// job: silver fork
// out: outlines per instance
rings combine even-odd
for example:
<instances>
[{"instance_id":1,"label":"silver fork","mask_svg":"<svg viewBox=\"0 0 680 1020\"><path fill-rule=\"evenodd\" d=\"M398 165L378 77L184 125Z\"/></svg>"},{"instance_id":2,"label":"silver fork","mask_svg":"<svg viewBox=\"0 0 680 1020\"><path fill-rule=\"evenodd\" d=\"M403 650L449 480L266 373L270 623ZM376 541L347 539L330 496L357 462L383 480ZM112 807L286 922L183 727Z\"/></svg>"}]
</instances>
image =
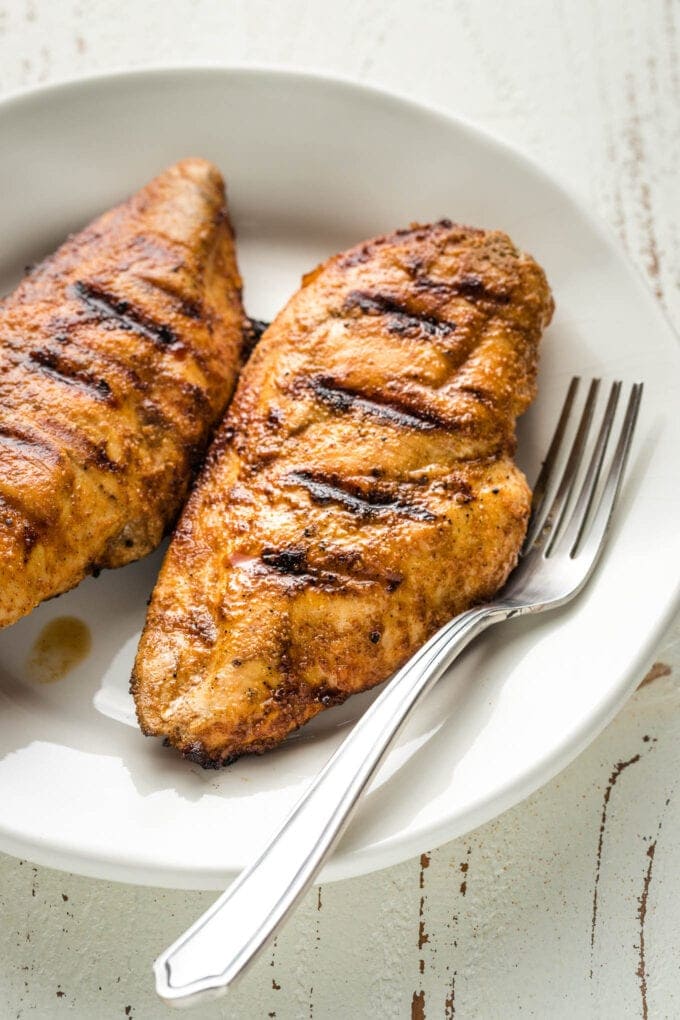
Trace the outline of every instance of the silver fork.
<instances>
[{"instance_id":1,"label":"silver fork","mask_svg":"<svg viewBox=\"0 0 680 1020\"><path fill-rule=\"evenodd\" d=\"M620 382L613 383L590 455L586 455L600 382L592 380L561 475L562 451L580 381L575 377L571 382L551 444L535 486L531 518L518 565L495 602L473 608L448 622L400 669L329 760L255 862L246 868L209 910L154 962L157 992L168 1004L181 1005L224 992L252 961L310 885L344 829L361 794L411 711L474 637L490 625L516 616L557 608L573 598L587 584L603 548L626 465L642 393L642 383L632 386L609 469L602 487L598 485L622 387Z\"/></svg>"}]
</instances>

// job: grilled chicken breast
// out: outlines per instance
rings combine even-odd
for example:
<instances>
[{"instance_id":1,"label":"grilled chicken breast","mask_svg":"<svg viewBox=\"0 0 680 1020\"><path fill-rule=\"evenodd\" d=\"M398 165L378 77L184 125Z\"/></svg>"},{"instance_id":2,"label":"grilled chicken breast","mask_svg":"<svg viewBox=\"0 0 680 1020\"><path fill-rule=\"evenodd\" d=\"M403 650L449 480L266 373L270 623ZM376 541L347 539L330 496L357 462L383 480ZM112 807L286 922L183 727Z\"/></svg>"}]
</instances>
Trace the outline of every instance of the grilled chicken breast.
<instances>
[{"instance_id":1,"label":"grilled chicken breast","mask_svg":"<svg viewBox=\"0 0 680 1020\"><path fill-rule=\"evenodd\" d=\"M232 391L238 369L244 323L233 239L226 211L223 181L215 166L193 158L170 168L122 205L106 213L39 265L0 306L0 627L14 622L44 599L66 591L95 569L122 565L152 551L177 515L193 470Z\"/></svg>"},{"instance_id":2,"label":"grilled chicken breast","mask_svg":"<svg viewBox=\"0 0 680 1020\"><path fill-rule=\"evenodd\" d=\"M271 747L323 709L388 678L445 620L497 592L516 562L529 514L530 491L514 462L515 420L534 396L538 340L553 311L552 298L542 269L503 235L441 222L375 239L333 258L304 278L303 285L265 333L243 373L233 403L175 533L151 602L132 682L143 732L163 736L191 759L207 767Z\"/></svg>"}]
</instances>

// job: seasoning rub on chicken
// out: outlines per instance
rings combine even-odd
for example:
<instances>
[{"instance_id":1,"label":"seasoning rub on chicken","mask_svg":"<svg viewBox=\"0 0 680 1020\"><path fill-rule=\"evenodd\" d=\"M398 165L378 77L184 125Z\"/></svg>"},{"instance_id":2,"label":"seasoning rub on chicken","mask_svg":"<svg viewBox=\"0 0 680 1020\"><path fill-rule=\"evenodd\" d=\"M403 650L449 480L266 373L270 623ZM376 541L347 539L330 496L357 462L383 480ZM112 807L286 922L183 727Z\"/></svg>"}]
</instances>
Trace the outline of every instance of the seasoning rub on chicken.
<instances>
[{"instance_id":1,"label":"seasoning rub on chicken","mask_svg":"<svg viewBox=\"0 0 680 1020\"><path fill-rule=\"evenodd\" d=\"M542 269L500 232L485 232L444 221L379 237L331 259L304 278L303 285L265 333L241 377L237 393L173 539L152 598L131 684L143 732L163 736L187 757L208 767L268 749L323 709L388 678L446 619L493 595L514 567L527 525L531 492L513 461L516 419L534 397L538 341L553 312L553 301Z\"/></svg>"},{"instance_id":2,"label":"seasoning rub on chicken","mask_svg":"<svg viewBox=\"0 0 680 1020\"><path fill-rule=\"evenodd\" d=\"M121 566L153 550L178 514L194 468L232 391L238 369L244 323L233 239L226 211L223 181L216 167L200 159L189 159L170 168L122 205L106 213L37 267L0 306L0 626L10 625L43 600L69 589L96 568Z\"/></svg>"}]
</instances>

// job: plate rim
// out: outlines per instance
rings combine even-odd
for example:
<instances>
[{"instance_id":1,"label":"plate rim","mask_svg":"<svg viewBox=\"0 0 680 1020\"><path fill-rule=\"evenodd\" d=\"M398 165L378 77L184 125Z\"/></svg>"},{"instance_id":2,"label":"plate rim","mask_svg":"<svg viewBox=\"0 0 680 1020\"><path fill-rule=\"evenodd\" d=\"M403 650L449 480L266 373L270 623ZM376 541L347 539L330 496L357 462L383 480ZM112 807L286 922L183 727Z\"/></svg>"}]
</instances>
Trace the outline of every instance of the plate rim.
<instances>
[{"instance_id":1,"label":"plate rim","mask_svg":"<svg viewBox=\"0 0 680 1020\"><path fill-rule=\"evenodd\" d=\"M319 82L359 95L368 94L415 114L438 118L463 134L469 134L544 180L577 210L587 224L645 291L650 310L665 324L668 341L680 355L680 338L664 306L659 302L641 268L629 257L612 227L593 210L560 173L546 170L538 160L501 135L429 101L419 100L397 90L308 66L299 69L279 63L249 62L153 63L140 68L117 68L70 76L32 87L13 89L0 96L0 120L10 108L94 86L114 86L124 81L159 79L165 76L194 78L228 76L277 77L308 84ZM412 823L406 833L400 832L379 843L332 854L317 882L336 881L375 871L405 861L423 851L462 836L521 802L563 770L597 737L633 692L680 606L680 573L670 599L657 613L655 626L646 636L625 671L625 678L602 698L588 722L521 773L473 801L458 816L424 824ZM152 866L120 852L94 855L69 844L25 839L0 824L0 850L49 867L73 870L87 876L143 885L190 889L222 889L225 875L238 873L227 868L218 875L198 863L183 868L174 863L157 862Z\"/></svg>"}]
</instances>

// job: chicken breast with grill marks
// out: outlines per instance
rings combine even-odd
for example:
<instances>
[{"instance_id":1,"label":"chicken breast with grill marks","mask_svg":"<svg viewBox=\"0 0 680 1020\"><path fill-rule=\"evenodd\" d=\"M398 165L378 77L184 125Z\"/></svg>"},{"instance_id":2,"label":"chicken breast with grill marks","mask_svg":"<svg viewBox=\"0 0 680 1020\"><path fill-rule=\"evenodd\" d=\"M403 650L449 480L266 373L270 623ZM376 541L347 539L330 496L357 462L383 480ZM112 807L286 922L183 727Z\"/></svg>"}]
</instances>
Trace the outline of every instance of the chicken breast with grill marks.
<instances>
[{"instance_id":1,"label":"chicken breast with grill marks","mask_svg":"<svg viewBox=\"0 0 680 1020\"><path fill-rule=\"evenodd\" d=\"M304 278L303 285L265 333L241 377L237 393L178 526L153 595L136 662L132 685L143 732L162 736L192 760L211 767L272 746L323 709L388 678L448 618L494 595L515 565L531 507L529 486L513 461L516 416L524 411L534 396L538 341L554 307L543 270L500 232L485 232L444 221L378 238L335 257Z\"/></svg>"},{"instance_id":2,"label":"chicken breast with grill marks","mask_svg":"<svg viewBox=\"0 0 680 1020\"><path fill-rule=\"evenodd\" d=\"M190 159L173 166L120 206L103 215L34 270L0 306L0 627L14 622L45 599L69 589L95 568L121 566L153 550L178 515L194 468L232 392L239 364L244 323L234 245L226 210L223 180L216 168L204 160Z\"/></svg>"}]
</instances>

